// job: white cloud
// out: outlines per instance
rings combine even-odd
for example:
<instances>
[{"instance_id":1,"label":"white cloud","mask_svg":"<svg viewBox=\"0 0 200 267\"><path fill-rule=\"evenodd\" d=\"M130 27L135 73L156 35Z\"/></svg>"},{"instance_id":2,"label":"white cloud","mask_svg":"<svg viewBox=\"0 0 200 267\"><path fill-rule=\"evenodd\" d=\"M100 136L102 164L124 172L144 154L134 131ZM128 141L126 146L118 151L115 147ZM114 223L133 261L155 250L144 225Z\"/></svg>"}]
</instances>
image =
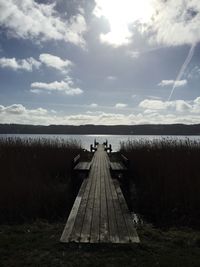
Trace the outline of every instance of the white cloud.
<instances>
[{"instance_id":1,"label":"white cloud","mask_svg":"<svg viewBox=\"0 0 200 267\"><path fill-rule=\"evenodd\" d=\"M9 123L36 124L48 124L47 122L45 123L45 119L50 121L51 117L53 118L53 114L50 110L50 112L43 108L29 109L24 106L21 104L12 104L14 105L6 106L0 105L0 123Z\"/></svg>"},{"instance_id":2,"label":"white cloud","mask_svg":"<svg viewBox=\"0 0 200 267\"><path fill-rule=\"evenodd\" d=\"M127 104L121 103L117 103L115 106L115 108L120 108L118 109L123 108L127 107Z\"/></svg>"},{"instance_id":3,"label":"white cloud","mask_svg":"<svg viewBox=\"0 0 200 267\"><path fill-rule=\"evenodd\" d=\"M198 98L193 101L176 100L172 101L153 100L147 99L144 100L139 103L139 107L145 109L145 113L150 113L156 111L163 112L161 111L168 112L174 112L176 115L176 112L193 112L198 109L197 108L198 103ZM200 105L199 106L200 108Z\"/></svg>"},{"instance_id":4,"label":"white cloud","mask_svg":"<svg viewBox=\"0 0 200 267\"><path fill-rule=\"evenodd\" d=\"M200 17L200 2L197 0L192 0L188 1L182 0L175 0L177 1L172 0L166 1L158 0L154 1L155 13L152 21L150 25L147 29L153 32L152 41L169 45L173 45L192 44L196 43L200 41L200 29L199 25Z\"/></svg>"},{"instance_id":5,"label":"white cloud","mask_svg":"<svg viewBox=\"0 0 200 267\"><path fill-rule=\"evenodd\" d=\"M111 81L114 81L118 78L115 76L109 75L111 76L107 76L107 79Z\"/></svg>"},{"instance_id":6,"label":"white cloud","mask_svg":"<svg viewBox=\"0 0 200 267\"><path fill-rule=\"evenodd\" d=\"M167 101L166 102L164 101L158 100L146 99L144 100L139 103L139 107L150 110L164 110L168 108L172 105L172 103Z\"/></svg>"},{"instance_id":7,"label":"white cloud","mask_svg":"<svg viewBox=\"0 0 200 267\"><path fill-rule=\"evenodd\" d=\"M148 99L159 100L161 100L161 97L157 96L149 95L147 95Z\"/></svg>"},{"instance_id":8,"label":"white cloud","mask_svg":"<svg viewBox=\"0 0 200 267\"><path fill-rule=\"evenodd\" d=\"M66 125L69 124L73 125L88 124L97 124L114 125L125 124L129 125L136 124L155 124L184 123L191 124L200 122L200 96L192 101L176 100L178 101L160 101L163 102L159 105L163 105L166 107L164 109L160 108L154 108L159 106L158 103L153 102L147 106L148 105L143 106L143 110L140 111L136 109L131 113L127 114L119 113L107 113L102 111L94 112L79 113L72 115L66 115L62 113L44 109L40 107L35 109L31 109L27 108L20 104L15 104L8 106L0 105L0 123L15 123L38 124L42 124L46 125L51 124L62 124ZM147 107L150 108L148 111Z\"/></svg>"},{"instance_id":9,"label":"white cloud","mask_svg":"<svg viewBox=\"0 0 200 267\"><path fill-rule=\"evenodd\" d=\"M162 80L158 85L162 87L167 86L181 87L186 85L187 84L187 80L185 79L183 80L177 80L179 81L171 80Z\"/></svg>"},{"instance_id":10,"label":"white cloud","mask_svg":"<svg viewBox=\"0 0 200 267\"><path fill-rule=\"evenodd\" d=\"M39 57L40 61L48 67L54 68L59 70L63 72L67 72L69 69L73 64L70 60L64 60L57 56L46 53L39 55Z\"/></svg>"},{"instance_id":11,"label":"white cloud","mask_svg":"<svg viewBox=\"0 0 200 267\"><path fill-rule=\"evenodd\" d=\"M6 106L1 105L0 108L0 114L5 114L10 115L8 114L15 115L25 115L23 114L32 115L43 115L47 114L47 110L42 108L32 109L27 110L22 104L12 104L14 105Z\"/></svg>"},{"instance_id":12,"label":"white cloud","mask_svg":"<svg viewBox=\"0 0 200 267\"><path fill-rule=\"evenodd\" d=\"M18 59L18 60L15 58L7 58L4 57L0 58L0 67L5 68L9 68L13 70L22 70L29 71L29 72L33 70L33 68L38 69L40 68L41 64L40 62L35 59L31 57L26 59Z\"/></svg>"},{"instance_id":13,"label":"white cloud","mask_svg":"<svg viewBox=\"0 0 200 267\"><path fill-rule=\"evenodd\" d=\"M196 66L191 69L193 70L190 70L187 74L187 78L190 79L198 79L200 76L200 67L198 66Z\"/></svg>"},{"instance_id":14,"label":"white cloud","mask_svg":"<svg viewBox=\"0 0 200 267\"><path fill-rule=\"evenodd\" d=\"M93 108L97 108L98 106L98 104L94 103L90 104L90 107Z\"/></svg>"},{"instance_id":15,"label":"white cloud","mask_svg":"<svg viewBox=\"0 0 200 267\"><path fill-rule=\"evenodd\" d=\"M197 97L194 101L195 104L200 105L200 97Z\"/></svg>"},{"instance_id":16,"label":"white cloud","mask_svg":"<svg viewBox=\"0 0 200 267\"><path fill-rule=\"evenodd\" d=\"M175 101L175 103L176 111L181 112L192 111L192 107L193 108L190 104L183 100L179 100Z\"/></svg>"},{"instance_id":17,"label":"white cloud","mask_svg":"<svg viewBox=\"0 0 200 267\"><path fill-rule=\"evenodd\" d=\"M30 92L36 94L40 95L41 94L41 90L39 89L30 89Z\"/></svg>"},{"instance_id":18,"label":"white cloud","mask_svg":"<svg viewBox=\"0 0 200 267\"><path fill-rule=\"evenodd\" d=\"M48 67L50 67L61 71L65 73L69 72L70 68L74 65L70 60L66 59L64 60L57 56L46 53L42 53L44 54L40 54L39 58L40 62L32 57L24 59L9 58L5 58L5 57L0 58L0 67L3 68L8 68L14 70L23 70L31 72L35 67L35 69L39 69L41 67L42 63Z\"/></svg>"},{"instance_id":19,"label":"white cloud","mask_svg":"<svg viewBox=\"0 0 200 267\"><path fill-rule=\"evenodd\" d=\"M177 87L181 87L186 85L187 84L187 80L185 79L183 80L178 80L174 82L174 86Z\"/></svg>"},{"instance_id":20,"label":"white cloud","mask_svg":"<svg viewBox=\"0 0 200 267\"><path fill-rule=\"evenodd\" d=\"M6 0L0 0L0 26L4 27L7 31L9 35L19 38L36 40L38 42L52 40L62 40L81 46L85 46L85 41L82 35L87 31L87 26L83 14L79 13L68 20L65 18L61 18L55 8L56 3L50 4L45 4L39 3L33 0Z\"/></svg>"},{"instance_id":21,"label":"white cloud","mask_svg":"<svg viewBox=\"0 0 200 267\"><path fill-rule=\"evenodd\" d=\"M4 108L0 111L2 112L14 114L23 114L25 111L24 105L23 107L21 104L13 104L13 105L5 107L2 107Z\"/></svg>"},{"instance_id":22,"label":"white cloud","mask_svg":"<svg viewBox=\"0 0 200 267\"><path fill-rule=\"evenodd\" d=\"M93 13L96 17L100 18L104 17L108 21L110 28L107 33L100 34L100 40L105 43L109 44L115 47L130 44L133 34L129 27L132 23L136 23L139 21L142 23L146 23L150 18L152 14L152 8L150 5L150 1L146 0L135 1L129 0L108 0L110 1L102 0L95 0L96 5L95 6Z\"/></svg>"},{"instance_id":23,"label":"white cloud","mask_svg":"<svg viewBox=\"0 0 200 267\"><path fill-rule=\"evenodd\" d=\"M107 33L100 34L100 40L115 47L128 44L133 41L134 43L134 28L143 35L145 32L148 39L149 43L163 44L169 46L174 46L186 44L192 45L200 41L200 29L199 25L200 19L200 4L199 0L192 0L188 1L182 0L170 0L166 1L160 0L142 0L138 1L126 0L111 1L99 0L95 0L96 4L93 13L96 17L100 18L104 17L108 21L110 28Z\"/></svg>"},{"instance_id":24,"label":"white cloud","mask_svg":"<svg viewBox=\"0 0 200 267\"><path fill-rule=\"evenodd\" d=\"M163 80L157 85L164 87L164 86L173 85L175 81L173 80Z\"/></svg>"},{"instance_id":25,"label":"white cloud","mask_svg":"<svg viewBox=\"0 0 200 267\"><path fill-rule=\"evenodd\" d=\"M128 51L127 54L132 58L138 58L140 56L140 52L138 51Z\"/></svg>"},{"instance_id":26,"label":"white cloud","mask_svg":"<svg viewBox=\"0 0 200 267\"><path fill-rule=\"evenodd\" d=\"M35 88L30 90L32 93L36 93L38 94L39 92L46 91L50 92L53 91L63 92L68 95L78 95L83 93L83 90L79 88L76 88L75 89L73 80L69 77L68 76L65 80L58 82L59 81L50 82L52 83L35 82L31 84L31 88ZM36 91L33 90L37 89L36 90Z\"/></svg>"}]
</instances>

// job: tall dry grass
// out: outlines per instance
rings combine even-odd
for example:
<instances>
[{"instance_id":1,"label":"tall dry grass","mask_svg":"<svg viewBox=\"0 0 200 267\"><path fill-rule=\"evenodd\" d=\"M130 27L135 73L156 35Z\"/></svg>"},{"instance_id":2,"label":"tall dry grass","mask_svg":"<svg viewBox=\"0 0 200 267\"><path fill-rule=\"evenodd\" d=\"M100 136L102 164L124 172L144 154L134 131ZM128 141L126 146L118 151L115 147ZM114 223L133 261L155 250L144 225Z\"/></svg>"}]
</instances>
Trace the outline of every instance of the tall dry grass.
<instances>
[{"instance_id":1,"label":"tall dry grass","mask_svg":"<svg viewBox=\"0 0 200 267\"><path fill-rule=\"evenodd\" d=\"M127 156L130 160L130 179L135 183L137 192L137 204L136 208L139 213L143 214L145 218L152 221L157 224L166 225L200 226L200 142L194 141L190 141L189 139L179 140L161 139L163 140L145 141L129 141L121 144L121 152ZM130 204L135 207L134 203Z\"/></svg>"},{"instance_id":2,"label":"tall dry grass","mask_svg":"<svg viewBox=\"0 0 200 267\"><path fill-rule=\"evenodd\" d=\"M72 160L81 150L81 145L77 142L73 140L66 141L62 140L53 140L41 139L35 140L31 139L9 138L0 138L0 223L8 222L11 223L32 220L39 218L50 220L58 219L67 216L73 202L74 194L75 194L71 177L71 164Z\"/></svg>"}]
</instances>

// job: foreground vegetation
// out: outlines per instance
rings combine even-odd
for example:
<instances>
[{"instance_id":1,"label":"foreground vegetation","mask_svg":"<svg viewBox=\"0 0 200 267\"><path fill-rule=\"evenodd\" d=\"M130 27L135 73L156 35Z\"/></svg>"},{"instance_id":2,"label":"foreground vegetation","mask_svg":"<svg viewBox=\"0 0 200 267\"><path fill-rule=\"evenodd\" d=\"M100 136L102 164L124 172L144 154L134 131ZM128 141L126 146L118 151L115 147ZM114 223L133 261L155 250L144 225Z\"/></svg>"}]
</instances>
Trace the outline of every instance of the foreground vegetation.
<instances>
[{"instance_id":1,"label":"foreground vegetation","mask_svg":"<svg viewBox=\"0 0 200 267\"><path fill-rule=\"evenodd\" d=\"M144 225L137 229L141 240L141 244L130 247L108 247L85 247L80 248L74 247L68 247L64 244L58 243L64 224L60 223L52 223L52 224L37 221L33 224L27 224L11 226L6 225L2 225L0 231L0 267L6 267L27 266L34 267L55 266L53 267L61 266L74 267L79 266L84 267L89 266L122 267L131 266L150 267L154 266L165 267L200 267L200 232L195 232L188 229L170 229L166 231L162 231L154 228L150 225Z\"/></svg>"},{"instance_id":2,"label":"foreground vegetation","mask_svg":"<svg viewBox=\"0 0 200 267\"><path fill-rule=\"evenodd\" d=\"M59 242L68 214L71 208L78 189L78 184L74 183L72 177L72 159L82 151L79 143L73 141L27 140L6 138L8 139L0 139L0 174L0 263L0 267L33 266L70 266L103 266L107 267L120 266L141 266L148 267L152 266L175 267L181 266L188 267L200 267L200 231L194 228L199 228L200 216L200 181L199 177L200 169L198 159L200 152L200 143L188 141L180 142L165 140L157 142L128 142L121 144L121 152L130 159L129 183L127 187L129 191L129 204L137 213L141 214L147 223L139 224L137 228L141 243L133 246L103 246L97 247L91 246L69 247ZM138 194L135 199L135 190ZM84 153L85 157L89 156Z\"/></svg>"},{"instance_id":3,"label":"foreground vegetation","mask_svg":"<svg viewBox=\"0 0 200 267\"><path fill-rule=\"evenodd\" d=\"M199 162L200 148L200 142L185 140L184 141L178 140L163 139L162 141L158 140L152 141L130 141L121 144L121 152L127 156L130 161L130 184L135 182L137 194L136 203L130 194L130 203L138 213L142 214L146 220L150 221L159 226L179 226L200 227L200 166Z\"/></svg>"},{"instance_id":4,"label":"foreground vegetation","mask_svg":"<svg viewBox=\"0 0 200 267\"><path fill-rule=\"evenodd\" d=\"M73 187L71 176L72 165L71 167L72 160L81 150L80 144L73 140L67 141L57 140L37 139L1 138L0 141L0 223L6 223L25 222L32 221L39 218L46 219L50 221L57 220L60 218L66 218L67 214L70 210L73 203L76 191Z\"/></svg>"}]
</instances>

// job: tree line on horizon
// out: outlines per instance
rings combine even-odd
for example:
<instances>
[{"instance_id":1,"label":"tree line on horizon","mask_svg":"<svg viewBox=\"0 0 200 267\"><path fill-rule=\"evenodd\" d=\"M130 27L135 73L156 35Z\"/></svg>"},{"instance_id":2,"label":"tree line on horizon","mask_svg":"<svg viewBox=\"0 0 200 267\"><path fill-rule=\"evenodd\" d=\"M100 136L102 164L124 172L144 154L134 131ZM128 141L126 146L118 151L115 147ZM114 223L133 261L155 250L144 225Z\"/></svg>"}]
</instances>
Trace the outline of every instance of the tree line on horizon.
<instances>
[{"instance_id":1,"label":"tree line on horizon","mask_svg":"<svg viewBox=\"0 0 200 267\"><path fill-rule=\"evenodd\" d=\"M128 134L139 135L200 135L200 124L189 125L181 124L168 124L130 125L90 125L92 124L76 126L72 125L50 125L46 126L42 125L37 125L15 124L0 124L0 134L116 134L120 135L120 134L124 135Z\"/></svg>"}]
</instances>

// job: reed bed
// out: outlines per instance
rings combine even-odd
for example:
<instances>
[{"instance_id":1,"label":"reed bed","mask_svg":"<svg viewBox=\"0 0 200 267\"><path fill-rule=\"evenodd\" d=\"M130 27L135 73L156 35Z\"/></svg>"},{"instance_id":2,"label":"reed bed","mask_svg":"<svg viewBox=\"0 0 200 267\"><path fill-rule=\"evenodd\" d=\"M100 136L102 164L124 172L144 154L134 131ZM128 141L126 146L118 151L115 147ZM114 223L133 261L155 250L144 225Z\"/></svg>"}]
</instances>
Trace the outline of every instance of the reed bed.
<instances>
[{"instance_id":1,"label":"reed bed","mask_svg":"<svg viewBox=\"0 0 200 267\"><path fill-rule=\"evenodd\" d=\"M148 220L149 220L156 224L164 226L189 226L200 227L200 142L187 139L183 140L163 138L162 140L146 141L130 141L121 143L120 151L130 159L130 181L135 184L137 193L137 203L130 203L134 208Z\"/></svg>"},{"instance_id":2,"label":"reed bed","mask_svg":"<svg viewBox=\"0 0 200 267\"><path fill-rule=\"evenodd\" d=\"M53 140L49 139L32 139L10 138L0 138L0 223L10 223L30 221L37 219L44 219L52 221L65 218L70 210L73 203L74 196L76 193L73 187L72 179L71 166L72 160L81 150L81 144L74 140L65 141L60 139Z\"/></svg>"}]
</instances>

